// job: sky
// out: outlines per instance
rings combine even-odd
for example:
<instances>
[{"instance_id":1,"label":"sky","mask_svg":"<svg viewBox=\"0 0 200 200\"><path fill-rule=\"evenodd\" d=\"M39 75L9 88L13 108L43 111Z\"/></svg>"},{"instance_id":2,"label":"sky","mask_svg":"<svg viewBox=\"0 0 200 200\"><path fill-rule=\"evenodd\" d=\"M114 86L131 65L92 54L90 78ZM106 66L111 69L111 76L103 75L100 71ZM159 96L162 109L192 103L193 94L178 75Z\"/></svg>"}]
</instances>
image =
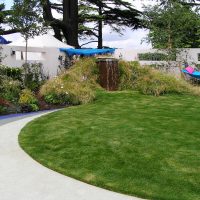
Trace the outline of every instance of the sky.
<instances>
[{"instance_id":1,"label":"sky","mask_svg":"<svg viewBox=\"0 0 200 200\"><path fill-rule=\"evenodd\" d=\"M148 32L148 31L143 29L135 30L134 31L129 28L126 28L124 32L123 30L123 35L121 36L115 32L111 31L109 27L108 28L107 26L103 28L103 46L107 46L111 47L127 49L144 49L151 48L151 45L144 42L142 44L141 41L147 36ZM142 10L142 5L145 4L145 5L152 4L152 0L127 0L128 2L133 3L134 7L139 10ZM1 3L5 3L6 7L6 8L10 8L12 6L13 2L13 0L0 0ZM6 36L6 39L8 39L12 41L17 39L19 36L19 34L14 34L16 35L10 35ZM89 45L83 47L96 47L97 45L96 43L92 43ZM85 41L80 41L80 45L83 43L85 43Z\"/></svg>"}]
</instances>

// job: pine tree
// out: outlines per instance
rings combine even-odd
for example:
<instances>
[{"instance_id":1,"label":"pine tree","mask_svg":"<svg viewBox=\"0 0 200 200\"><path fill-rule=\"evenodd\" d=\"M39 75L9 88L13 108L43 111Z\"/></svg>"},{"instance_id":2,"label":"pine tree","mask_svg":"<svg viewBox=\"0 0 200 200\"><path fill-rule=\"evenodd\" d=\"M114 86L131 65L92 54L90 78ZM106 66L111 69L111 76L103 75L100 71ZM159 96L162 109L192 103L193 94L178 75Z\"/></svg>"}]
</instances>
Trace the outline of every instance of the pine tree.
<instances>
[{"instance_id":1,"label":"pine tree","mask_svg":"<svg viewBox=\"0 0 200 200\"><path fill-rule=\"evenodd\" d=\"M43 0L41 1L43 8L44 14L44 18L49 24L53 29L57 38L61 40L62 34L69 45L79 47L78 42L78 32L80 36L93 36L97 38L98 44L98 48L102 48L102 33L103 25L109 25L115 31L119 32L120 34L124 27L131 27L132 29L136 29L142 27L141 22L139 18L141 13L133 8L130 3L122 0L80 0L78 5L78 0L65 0L58 4L57 3L53 3L48 0ZM62 19L54 19L52 13L52 9L53 9L59 12L63 15ZM89 22L94 22L94 27L92 28L88 27L87 24Z\"/></svg>"},{"instance_id":2,"label":"pine tree","mask_svg":"<svg viewBox=\"0 0 200 200\"><path fill-rule=\"evenodd\" d=\"M10 10L5 10L5 4L1 3L0 6L0 35L4 35L18 32L19 30L15 28L6 29L5 27L8 25L8 20L12 13L12 11Z\"/></svg>"}]
</instances>

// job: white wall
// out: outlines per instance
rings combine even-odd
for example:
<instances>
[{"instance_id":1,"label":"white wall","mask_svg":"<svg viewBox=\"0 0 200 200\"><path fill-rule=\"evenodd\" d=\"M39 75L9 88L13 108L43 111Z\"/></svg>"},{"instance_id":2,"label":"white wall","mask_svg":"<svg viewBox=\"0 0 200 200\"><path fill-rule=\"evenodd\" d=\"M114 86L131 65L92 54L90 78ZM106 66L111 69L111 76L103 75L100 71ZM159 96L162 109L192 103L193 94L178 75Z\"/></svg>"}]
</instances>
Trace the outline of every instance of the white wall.
<instances>
[{"instance_id":1,"label":"white wall","mask_svg":"<svg viewBox=\"0 0 200 200\"><path fill-rule=\"evenodd\" d=\"M43 64L44 72L51 77L55 76L57 75L59 71L59 67L58 66L60 65L59 56L64 56L64 53L60 52L58 48L36 48L34 47L30 48L29 46L28 51L28 62L31 63L39 63L39 62ZM20 67L24 64L25 60L25 48L23 47L15 47L4 45L2 45L2 54L5 58L3 59L2 64L7 66L14 67ZM23 60L21 60L21 52L23 52ZM12 53L15 52L14 54Z\"/></svg>"},{"instance_id":2,"label":"white wall","mask_svg":"<svg viewBox=\"0 0 200 200\"><path fill-rule=\"evenodd\" d=\"M60 69L59 70L59 65L61 65L59 58L59 56L63 56L64 59L66 53L60 52L58 48L44 48L28 47L29 57L29 58L28 62L32 63L39 62L43 64L43 66L45 73L51 77L55 76L59 73ZM2 64L12 67L20 67L24 64L25 60L19 60L21 52L25 52L25 47L14 47L5 45L1 45L3 49L2 48L2 53L5 57L2 62ZM154 49L139 50L129 49L116 49L114 56L116 58L121 58L128 61L138 61L143 65L158 64L164 64L167 62L159 61L139 61L138 57L138 53L158 52L158 50ZM182 50L177 59L178 60L187 60L188 64L194 66L194 63L199 64L200 64L200 61L198 61L198 53L200 53L200 48L195 48L191 49L186 49ZM32 55L37 52L41 55L35 55L35 57L31 59L30 51L31 53L32 51ZM14 50L15 54L11 54ZM175 72L179 71L175 68ZM25 55L22 56L25 58ZM174 69L171 71L174 72Z\"/></svg>"},{"instance_id":3,"label":"white wall","mask_svg":"<svg viewBox=\"0 0 200 200\"><path fill-rule=\"evenodd\" d=\"M156 49L136 50L138 49L116 49L115 54L114 52L114 57L116 58L120 58L120 54L122 57L122 59L129 61L138 61L143 65L148 64L160 64L165 63L167 62L159 61L139 61L138 56L139 53L145 53L152 52L150 53L157 52L159 51ZM192 65L196 64L200 64L200 61L198 61L198 52L200 55L200 48L189 48L187 49L182 49L180 54L177 57L177 61L184 61L184 60L188 62L188 64Z\"/></svg>"},{"instance_id":4,"label":"white wall","mask_svg":"<svg viewBox=\"0 0 200 200\"><path fill-rule=\"evenodd\" d=\"M195 67L196 64L200 64L200 62L198 59L198 54L200 54L200 48L189 48L187 49L180 49L180 53L178 54L177 59L178 63L176 62L171 61L170 64L170 68L163 68L162 70L167 73L171 74L178 78L182 77L181 76L181 71L180 67L186 62L191 66ZM116 49L114 56L116 58L120 58L124 60L131 61L138 61L142 66L147 65L155 64L156 65L165 65L169 64L168 62L164 61L145 61L139 60L138 55L140 53L151 53L158 52L162 53L164 51L159 51L156 49L137 50L129 49Z\"/></svg>"}]
</instances>

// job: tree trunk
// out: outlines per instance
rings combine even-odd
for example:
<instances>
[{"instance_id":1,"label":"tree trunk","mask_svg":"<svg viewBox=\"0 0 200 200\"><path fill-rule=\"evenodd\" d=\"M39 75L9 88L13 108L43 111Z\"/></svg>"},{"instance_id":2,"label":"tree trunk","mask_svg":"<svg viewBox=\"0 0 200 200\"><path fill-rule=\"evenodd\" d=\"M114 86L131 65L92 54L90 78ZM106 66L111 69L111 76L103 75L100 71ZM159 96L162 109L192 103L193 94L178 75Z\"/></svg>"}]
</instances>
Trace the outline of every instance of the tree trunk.
<instances>
[{"instance_id":1,"label":"tree trunk","mask_svg":"<svg viewBox=\"0 0 200 200\"><path fill-rule=\"evenodd\" d=\"M171 26L171 22L169 22L168 25L168 49L172 49L172 35Z\"/></svg>"},{"instance_id":2,"label":"tree trunk","mask_svg":"<svg viewBox=\"0 0 200 200\"><path fill-rule=\"evenodd\" d=\"M61 29L63 30L64 37L66 38L68 44L77 48L79 48L78 39L78 0L63 0L63 21L65 25L65 28Z\"/></svg>"},{"instance_id":3,"label":"tree trunk","mask_svg":"<svg viewBox=\"0 0 200 200\"><path fill-rule=\"evenodd\" d=\"M50 23L50 25L54 31L55 37L56 38L61 41L62 41L61 31L59 27L58 29L58 26L53 23L54 19L52 14L50 1L48 0L45 1L44 0L42 4L43 8L43 16L45 21Z\"/></svg>"},{"instance_id":4,"label":"tree trunk","mask_svg":"<svg viewBox=\"0 0 200 200\"><path fill-rule=\"evenodd\" d=\"M26 44L25 51L25 64L27 64L27 59L28 45L28 37L26 37L25 40Z\"/></svg>"},{"instance_id":5,"label":"tree trunk","mask_svg":"<svg viewBox=\"0 0 200 200\"><path fill-rule=\"evenodd\" d=\"M102 19L99 19L98 22L98 49L102 49L103 45L103 37L102 30L103 26L102 23ZM102 17L102 8L100 4L99 9L99 16Z\"/></svg>"}]
</instances>

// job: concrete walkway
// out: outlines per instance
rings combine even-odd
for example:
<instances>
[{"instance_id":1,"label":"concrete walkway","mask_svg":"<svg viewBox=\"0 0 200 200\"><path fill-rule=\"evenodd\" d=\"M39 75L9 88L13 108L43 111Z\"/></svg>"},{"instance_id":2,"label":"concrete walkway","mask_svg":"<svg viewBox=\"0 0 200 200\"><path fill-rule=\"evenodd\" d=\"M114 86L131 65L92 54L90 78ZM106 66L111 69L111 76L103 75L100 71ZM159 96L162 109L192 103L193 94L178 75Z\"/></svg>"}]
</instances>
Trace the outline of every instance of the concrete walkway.
<instances>
[{"instance_id":1,"label":"concrete walkway","mask_svg":"<svg viewBox=\"0 0 200 200\"><path fill-rule=\"evenodd\" d=\"M116 193L92 186L73 179L60 174L49 169L41 165L35 161L24 152L20 147L18 143L18 135L21 129L30 121L39 116L44 115L44 113L40 113L40 114L23 119L0 126L0 200L139 200L139 198L132 197Z\"/></svg>"},{"instance_id":2,"label":"concrete walkway","mask_svg":"<svg viewBox=\"0 0 200 200\"><path fill-rule=\"evenodd\" d=\"M47 110L45 111L34 112L26 113L21 113L11 114L0 116L0 126L8 123L16 121L22 119L33 116L40 114L43 114L51 111Z\"/></svg>"}]
</instances>

